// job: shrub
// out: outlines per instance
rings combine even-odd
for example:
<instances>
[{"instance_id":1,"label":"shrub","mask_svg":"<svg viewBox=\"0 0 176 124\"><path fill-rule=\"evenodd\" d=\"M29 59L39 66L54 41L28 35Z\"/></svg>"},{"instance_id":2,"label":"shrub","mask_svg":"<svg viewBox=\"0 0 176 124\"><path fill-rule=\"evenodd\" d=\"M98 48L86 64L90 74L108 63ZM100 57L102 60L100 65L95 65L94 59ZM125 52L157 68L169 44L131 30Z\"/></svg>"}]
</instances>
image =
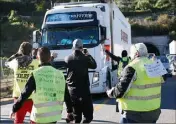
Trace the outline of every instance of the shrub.
<instances>
[{"instance_id":1,"label":"shrub","mask_svg":"<svg viewBox=\"0 0 176 124\"><path fill-rule=\"evenodd\" d=\"M14 14L14 11L12 11L12 12L9 16L8 21L2 23L1 26L2 33L1 38L2 42L1 43L1 52L2 56L9 56L17 50L22 41L30 41L32 38L32 33L35 29L36 30L34 22L32 22L32 19L28 18L20 18L22 17L17 14ZM18 19L15 18L19 17L18 18Z\"/></svg>"},{"instance_id":2,"label":"shrub","mask_svg":"<svg viewBox=\"0 0 176 124\"><path fill-rule=\"evenodd\" d=\"M0 1L1 14L3 15L7 15L11 10L15 10L19 12L20 15L24 15L24 13L26 13L30 12L35 11L35 5L31 3L16 2L2 1Z\"/></svg>"},{"instance_id":3,"label":"shrub","mask_svg":"<svg viewBox=\"0 0 176 124\"><path fill-rule=\"evenodd\" d=\"M176 31L171 31L169 34L170 41L169 42L169 43L173 41L174 40L176 40Z\"/></svg>"},{"instance_id":4,"label":"shrub","mask_svg":"<svg viewBox=\"0 0 176 124\"><path fill-rule=\"evenodd\" d=\"M163 14L159 16L158 15L157 23L160 25L166 26L167 25L170 23L171 23L171 19L169 18L167 14Z\"/></svg>"},{"instance_id":5,"label":"shrub","mask_svg":"<svg viewBox=\"0 0 176 124\"><path fill-rule=\"evenodd\" d=\"M166 14L165 14L158 16L157 21L151 19L154 19L150 16L145 18L144 20L140 19L132 19L129 21L131 25L132 29L132 35L135 36L144 36L161 35L167 35L170 33L168 32L176 31L176 17L172 16L174 17L170 17Z\"/></svg>"},{"instance_id":6,"label":"shrub","mask_svg":"<svg viewBox=\"0 0 176 124\"><path fill-rule=\"evenodd\" d=\"M150 25L145 26L147 25L140 25L136 23L131 25L132 31L132 36L146 36L161 35L168 35L169 31L170 30L166 27L164 27L158 24L154 23Z\"/></svg>"},{"instance_id":7,"label":"shrub","mask_svg":"<svg viewBox=\"0 0 176 124\"><path fill-rule=\"evenodd\" d=\"M148 16L150 17L147 17L143 20L147 21L151 21L155 20L151 17L153 16Z\"/></svg>"}]
</instances>

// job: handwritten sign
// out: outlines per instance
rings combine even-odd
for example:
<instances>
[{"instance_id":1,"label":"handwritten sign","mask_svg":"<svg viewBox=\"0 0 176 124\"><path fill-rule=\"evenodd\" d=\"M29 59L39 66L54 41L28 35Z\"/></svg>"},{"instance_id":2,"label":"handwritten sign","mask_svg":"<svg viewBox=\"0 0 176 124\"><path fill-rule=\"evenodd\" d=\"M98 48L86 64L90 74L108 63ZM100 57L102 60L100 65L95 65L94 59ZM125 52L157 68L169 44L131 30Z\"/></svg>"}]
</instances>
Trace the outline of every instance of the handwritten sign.
<instances>
[{"instance_id":1,"label":"handwritten sign","mask_svg":"<svg viewBox=\"0 0 176 124\"><path fill-rule=\"evenodd\" d=\"M167 73L166 69L165 68L161 62L160 60L155 60L157 61L153 61L155 62L151 64L145 64L144 66L146 70L148 76L152 78L161 76Z\"/></svg>"}]
</instances>

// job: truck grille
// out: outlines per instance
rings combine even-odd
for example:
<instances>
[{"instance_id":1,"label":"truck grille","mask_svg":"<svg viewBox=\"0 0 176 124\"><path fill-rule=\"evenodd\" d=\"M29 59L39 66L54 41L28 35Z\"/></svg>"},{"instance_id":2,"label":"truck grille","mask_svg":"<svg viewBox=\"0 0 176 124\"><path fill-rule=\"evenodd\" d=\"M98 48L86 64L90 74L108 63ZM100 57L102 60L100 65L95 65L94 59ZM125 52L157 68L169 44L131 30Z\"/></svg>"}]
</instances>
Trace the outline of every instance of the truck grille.
<instances>
[{"instance_id":1,"label":"truck grille","mask_svg":"<svg viewBox=\"0 0 176 124\"><path fill-rule=\"evenodd\" d=\"M55 61L57 62L53 62L54 67L61 70L66 70L66 63L63 61Z\"/></svg>"},{"instance_id":2,"label":"truck grille","mask_svg":"<svg viewBox=\"0 0 176 124\"><path fill-rule=\"evenodd\" d=\"M67 67L66 69L66 63L63 61L56 61L58 62L53 62L53 66L57 69L58 69L64 73L64 76L66 80L67 75L66 71Z\"/></svg>"}]
</instances>

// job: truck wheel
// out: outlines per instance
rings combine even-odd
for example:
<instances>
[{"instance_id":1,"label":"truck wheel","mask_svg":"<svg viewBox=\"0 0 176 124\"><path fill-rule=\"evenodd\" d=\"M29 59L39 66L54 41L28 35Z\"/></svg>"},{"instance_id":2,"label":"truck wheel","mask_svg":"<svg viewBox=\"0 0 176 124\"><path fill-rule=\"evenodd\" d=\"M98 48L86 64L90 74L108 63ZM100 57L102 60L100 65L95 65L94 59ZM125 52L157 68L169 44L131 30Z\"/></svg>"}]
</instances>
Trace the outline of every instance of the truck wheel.
<instances>
[{"instance_id":1,"label":"truck wheel","mask_svg":"<svg viewBox=\"0 0 176 124\"><path fill-rule=\"evenodd\" d=\"M111 82L111 75L109 71L107 73L107 84L109 89L113 88L112 87Z\"/></svg>"}]
</instances>

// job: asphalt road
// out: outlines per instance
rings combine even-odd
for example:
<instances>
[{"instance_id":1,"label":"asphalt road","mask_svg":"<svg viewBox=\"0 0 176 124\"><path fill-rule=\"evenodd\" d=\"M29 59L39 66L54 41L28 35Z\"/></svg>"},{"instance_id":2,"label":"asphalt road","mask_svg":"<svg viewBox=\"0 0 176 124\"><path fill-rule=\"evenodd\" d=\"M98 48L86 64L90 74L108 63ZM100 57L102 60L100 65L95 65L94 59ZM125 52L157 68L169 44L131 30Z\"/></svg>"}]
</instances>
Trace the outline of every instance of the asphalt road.
<instances>
[{"instance_id":1,"label":"asphalt road","mask_svg":"<svg viewBox=\"0 0 176 124\"><path fill-rule=\"evenodd\" d=\"M161 103L162 112L158 121L156 122L159 123L176 123L176 78L171 78L173 79L168 79L162 87L162 105ZM118 123L120 119L120 114L115 112L115 99L110 99L105 96L106 95L93 95L94 109L94 121L93 119L92 123ZM8 116L12 107L12 103L2 103L1 108L1 119L0 123L12 123L12 119L11 121ZM67 112L63 111L62 121L59 122L65 122L66 113ZM25 121L28 122L29 122L29 116L27 116ZM65 106L64 107L65 109Z\"/></svg>"}]
</instances>

